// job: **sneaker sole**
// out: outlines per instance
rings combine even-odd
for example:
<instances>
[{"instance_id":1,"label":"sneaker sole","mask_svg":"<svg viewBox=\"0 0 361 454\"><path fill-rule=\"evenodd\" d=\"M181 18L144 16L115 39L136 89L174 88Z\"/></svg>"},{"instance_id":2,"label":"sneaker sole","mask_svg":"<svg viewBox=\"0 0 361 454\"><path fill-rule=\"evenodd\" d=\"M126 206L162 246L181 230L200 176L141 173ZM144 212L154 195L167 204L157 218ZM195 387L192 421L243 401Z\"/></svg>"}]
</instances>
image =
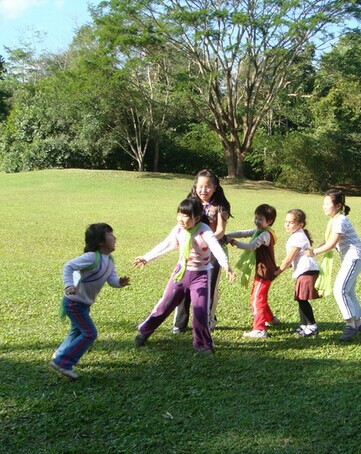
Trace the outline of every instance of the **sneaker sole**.
<instances>
[{"instance_id":1,"label":"sneaker sole","mask_svg":"<svg viewBox=\"0 0 361 454\"><path fill-rule=\"evenodd\" d=\"M347 334L349 335L344 336L344 334L341 335L339 339L340 341L345 342L349 342L353 340L357 337L360 332L360 330L358 329L354 329L356 330L352 331L352 334Z\"/></svg>"},{"instance_id":2,"label":"sneaker sole","mask_svg":"<svg viewBox=\"0 0 361 454\"><path fill-rule=\"evenodd\" d=\"M77 374L74 373L76 372L71 371L67 371L67 370L60 367L52 361L49 362L49 367L56 371L67 378L72 381L76 380L79 378Z\"/></svg>"},{"instance_id":3,"label":"sneaker sole","mask_svg":"<svg viewBox=\"0 0 361 454\"><path fill-rule=\"evenodd\" d=\"M345 338L340 337L339 340L342 342L350 342L354 340L356 338L357 334L356 335L351 337Z\"/></svg>"}]
</instances>

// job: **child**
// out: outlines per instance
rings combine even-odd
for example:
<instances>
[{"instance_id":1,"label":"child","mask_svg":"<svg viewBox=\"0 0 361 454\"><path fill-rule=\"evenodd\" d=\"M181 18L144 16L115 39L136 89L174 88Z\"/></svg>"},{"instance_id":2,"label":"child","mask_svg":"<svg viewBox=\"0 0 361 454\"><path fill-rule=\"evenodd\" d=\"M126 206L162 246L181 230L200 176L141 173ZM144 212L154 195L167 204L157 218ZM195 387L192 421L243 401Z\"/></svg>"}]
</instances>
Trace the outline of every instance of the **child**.
<instances>
[{"instance_id":1,"label":"child","mask_svg":"<svg viewBox=\"0 0 361 454\"><path fill-rule=\"evenodd\" d=\"M214 173L204 168L196 174L196 179L190 194L188 196L198 197L202 203L205 216L209 225L223 248L227 247L223 239L227 221L231 215L231 211L230 204L226 198L223 189L220 184L219 179ZM211 263L213 267L211 273L211 296L210 302L211 306L210 323L210 329L213 330L216 325L216 318L215 314L218 303L218 286L221 267L212 253L211 258ZM174 325L172 332L176 334L186 331L188 326L190 307L190 300L188 298L175 309Z\"/></svg>"},{"instance_id":2,"label":"child","mask_svg":"<svg viewBox=\"0 0 361 454\"><path fill-rule=\"evenodd\" d=\"M312 241L309 232L305 229L306 223L306 215L302 210L298 209L289 210L286 216L285 227L286 231L291 234L286 244L286 256L279 268L275 273L276 276L280 275L283 271L292 266L294 271L292 276L297 279L294 294L294 299L299 303L300 325L294 332L299 336L304 337L316 336L319 332L318 327L315 321L313 310L308 300L319 298L317 291L314 287L317 278L319 274L319 267L314 258L308 257L303 253L311 247Z\"/></svg>"},{"instance_id":3,"label":"child","mask_svg":"<svg viewBox=\"0 0 361 454\"><path fill-rule=\"evenodd\" d=\"M193 345L195 350L208 353L214 351L209 325L210 285L211 253L215 256L231 281L236 278L228 264L228 259L209 226L200 222L203 210L202 205L198 198L187 198L180 203L177 212L177 221L178 225L174 227L166 239L142 257L137 257L132 264L137 267L142 267L150 261L155 259L166 253L179 247L180 251L179 260L170 278L163 295L149 316L138 327L139 333L135 339L136 346L143 346L147 339L186 297L190 296L193 308Z\"/></svg>"},{"instance_id":4,"label":"child","mask_svg":"<svg viewBox=\"0 0 361 454\"><path fill-rule=\"evenodd\" d=\"M254 319L252 331L244 333L242 336L256 338L267 338L267 326L270 324L277 324L281 322L273 314L268 303L268 292L272 281L275 277L276 266L274 252L274 245L276 241L275 234L270 228L273 224L276 218L276 209L268 204L262 204L256 208L254 221L257 229L238 231L230 233L226 235L228 242L232 245L245 250L236 266L242 271L241 280L241 284L247 288L253 265L255 264L256 268L256 273L251 294L250 301ZM234 238L242 238L245 237L253 237L249 243L245 243L234 240Z\"/></svg>"},{"instance_id":5,"label":"child","mask_svg":"<svg viewBox=\"0 0 361 454\"><path fill-rule=\"evenodd\" d=\"M91 305L95 302L98 293L106 282L113 287L121 288L129 285L129 277L119 278L116 272L111 254L115 249L116 238L111 227L104 223L90 224L85 233L85 245L84 254L66 263L63 272L63 278L65 289L65 294L62 301L62 308L71 321L71 330L63 342L55 352L49 365L58 372L73 380L79 377L72 369L97 338L97 330L89 314ZM80 280L75 284L73 274L80 270Z\"/></svg>"},{"instance_id":6,"label":"child","mask_svg":"<svg viewBox=\"0 0 361 454\"><path fill-rule=\"evenodd\" d=\"M325 242L313 250L309 250L308 254L314 256L327 252L322 262L319 279L316 283L316 287L320 293L326 296L332 292L331 287L331 277L334 247L340 253L341 261L341 267L337 275L334 285L333 293L342 315L346 322L346 326L339 340L346 341L351 341L359 332L361 328L361 309L360 304L355 292L355 288L358 275L361 271L361 242L353 226L346 216L347 216L351 209L345 204L345 197L341 190L335 189L330 189L325 194L323 206L324 213L330 217L325 234Z\"/></svg>"}]
</instances>

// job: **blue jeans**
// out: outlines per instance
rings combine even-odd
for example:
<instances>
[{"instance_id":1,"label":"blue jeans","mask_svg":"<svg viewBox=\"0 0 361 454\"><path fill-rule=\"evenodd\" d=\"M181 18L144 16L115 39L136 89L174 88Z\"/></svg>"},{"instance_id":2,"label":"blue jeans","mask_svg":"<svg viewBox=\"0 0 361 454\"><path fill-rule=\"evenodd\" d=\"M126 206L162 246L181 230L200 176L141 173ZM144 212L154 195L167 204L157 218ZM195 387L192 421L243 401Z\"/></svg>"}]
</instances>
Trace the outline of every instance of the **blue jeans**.
<instances>
[{"instance_id":1,"label":"blue jeans","mask_svg":"<svg viewBox=\"0 0 361 454\"><path fill-rule=\"evenodd\" d=\"M82 303L75 302L64 296L62 303L66 314L69 318L71 322L70 330L67 336L55 352L55 357L53 360L57 365L65 369L71 369L80 359L93 343L97 336L97 330L90 316L90 306Z\"/></svg>"}]
</instances>

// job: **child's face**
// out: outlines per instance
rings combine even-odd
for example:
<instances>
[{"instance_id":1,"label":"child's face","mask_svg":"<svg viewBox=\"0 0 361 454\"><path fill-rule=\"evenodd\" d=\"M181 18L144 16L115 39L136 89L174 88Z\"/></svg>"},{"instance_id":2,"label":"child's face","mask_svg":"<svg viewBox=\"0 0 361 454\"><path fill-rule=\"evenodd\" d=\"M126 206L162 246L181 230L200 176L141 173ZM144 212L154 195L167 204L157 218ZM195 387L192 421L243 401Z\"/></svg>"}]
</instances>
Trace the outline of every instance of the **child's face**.
<instances>
[{"instance_id":1,"label":"child's face","mask_svg":"<svg viewBox=\"0 0 361 454\"><path fill-rule=\"evenodd\" d=\"M102 243L100 243L100 249L99 247L100 252L104 254L108 254L112 253L115 249L116 238L114 234L111 232L106 232L105 237L105 241Z\"/></svg>"},{"instance_id":2,"label":"child's face","mask_svg":"<svg viewBox=\"0 0 361 454\"><path fill-rule=\"evenodd\" d=\"M296 221L295 217L293 214L289 213L286 216L285 224L285 228L287 232L292 234L301 228L303 228L303 224Z\"/></svg>"},{"instance_id":3,"label":"child's face","mask_svg":"<svg viewBox=\"0 0 361 454\"><path fill-rule=\"evenodd\" d=\"M193 218L190 216L186 214L179 212L177 215L177 222L183 230L188 230L192 228L199 222L200 218L200 216L197 216Z\"/></svg>"},{"instance_id":4,"label":"child's face","mask_svg":"<svg viewBox=\"0 0 361 454\"><path fill-rule=\"evenodd\" d=\"M216 187L213 183L211 178L207 177L198 177L196 184L196 193L203 203L208 203L211 199L216 189Z\"/></svg>"},{"instance_id":5,"label":"child's face","mask_svg":"<svg viewBox=\"0 0 361 454\"><path fill-rule=\"evenodd\" d=\"M323 208L325 215L332 217L336 215L341 209L341 204L334 205L334 204L330 196L326 196L324 197Z\"/></svg>"},{"instance_id":6,"label":"child's face","mask_svg":"<svg viewBox=\"0 0 361 454\"><path fill-rule=\"evenodd\" d=\"M254 222L257 228L260 229L264 229L271 225L272 221L268 221L265 217L266 216L256 214L254 220Z\"/></svg>"}]
</instances>

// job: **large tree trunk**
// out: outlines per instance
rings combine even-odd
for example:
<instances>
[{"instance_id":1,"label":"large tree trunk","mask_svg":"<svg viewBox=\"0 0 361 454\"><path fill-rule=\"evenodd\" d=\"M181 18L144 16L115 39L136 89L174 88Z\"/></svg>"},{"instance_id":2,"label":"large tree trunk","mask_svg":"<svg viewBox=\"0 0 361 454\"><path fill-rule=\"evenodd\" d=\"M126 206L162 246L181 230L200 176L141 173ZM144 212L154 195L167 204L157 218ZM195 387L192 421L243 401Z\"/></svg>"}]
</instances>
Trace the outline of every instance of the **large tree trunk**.
<instances>
[{"instance_id":1,"label":"large tree trunk","mask_svg":"<svg viewBox=\"0 0 361 454\"><path fill-rule=\"evenodd\" d=\"M237 169L236 171L237 177L244 177L244 157L245 155L239 151L238 150L237 163Z\"/></svg>"},{"instance_id":2,"label":"large tree trunk","mask_svg":"<svg viewBox=\"0 0 361 454\"><path fill-rule=\"evenodd\" d=\"M244 177L244 153L242 153L240 148L240 144L234 141L230 140L222 141L224 154L225 154L227 166L228 176L229 178Z\"/></svg>"}]
</instances>

